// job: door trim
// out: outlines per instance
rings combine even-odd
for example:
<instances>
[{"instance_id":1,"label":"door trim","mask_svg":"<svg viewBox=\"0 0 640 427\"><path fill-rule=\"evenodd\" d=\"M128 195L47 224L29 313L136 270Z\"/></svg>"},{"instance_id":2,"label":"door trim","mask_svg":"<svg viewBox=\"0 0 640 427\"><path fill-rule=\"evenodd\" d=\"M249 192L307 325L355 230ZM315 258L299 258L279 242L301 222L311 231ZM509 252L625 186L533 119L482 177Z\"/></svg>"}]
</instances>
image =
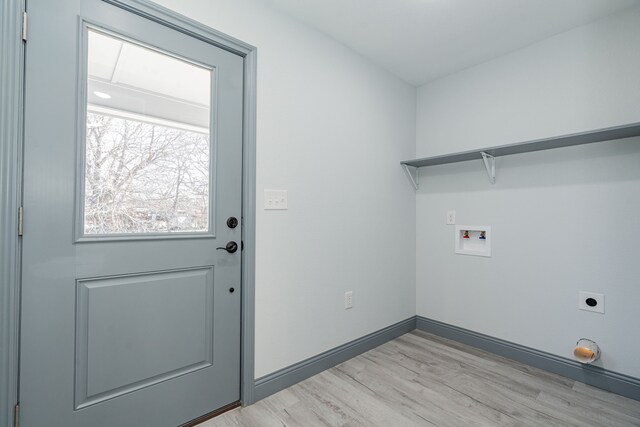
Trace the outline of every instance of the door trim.
<instances>
[{"instance_id":1,"label":"door trim","mask_svg":"<svg viewBox=\"0 0 640 427\"><path fill-rule=\"evenodd\" d=\"M18 368L20 265L20 241L17 234L18 220L18 208L21 204L23 126L24 60L24 44L21 38L21 18L26 6L24 0L0 0L0 49L3 53L0 59L0 87L4 96L0 99L0 186L3 190L0 197L0 236L12 236L0 243L0 344L4 350L0 355L0 415L0 426L10 426L14 424L14 407L18 401ZM242 238L244 245L242 256L242 301L240 397L242 403L246 405L254 403L255 270L256 120L257 48L147 0L102 0L108 3L243 57L244 69L243 115Z\"/></svg>"},{"instance_id":2,"label":"door trim","mask_svg":"<svg viewBox=\"0 0 640 427\"><path fill-rule=\"evenodd\" d=\"M18 236L18 208L21 204L21 165L23 117L23 79L24 45L21 36L22 15L25 9L25 0L0 0L0 89L0 134L0 236L4 236L0 242L0 346L3 350L0 354L0 426L11 426L14 422L14 410L18 397L18 368L20 269L20 240Z\"/></svg>"}]
</instances>

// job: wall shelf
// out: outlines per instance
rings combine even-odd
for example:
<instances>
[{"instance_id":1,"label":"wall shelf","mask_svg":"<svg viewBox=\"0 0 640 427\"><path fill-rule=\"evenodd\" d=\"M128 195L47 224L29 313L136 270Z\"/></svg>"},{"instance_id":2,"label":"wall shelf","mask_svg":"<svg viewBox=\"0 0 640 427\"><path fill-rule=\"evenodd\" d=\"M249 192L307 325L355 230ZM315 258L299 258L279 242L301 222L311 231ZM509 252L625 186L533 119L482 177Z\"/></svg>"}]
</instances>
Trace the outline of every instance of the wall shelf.
<instances>
[{"instance_id":1,"label":"wall shelf","mask_svg":"<svg viewBox=\"0 0 640 427\"><path fill-rule=\"evenodd\" d=\"M495 157L530 152L578 145L640 136L640 122L625 125L600 129L591 131L528 141L482 149L410 160L402 161L401 164L416 190L418 187L417 168L453 163L479 159L483 160L491 183L495 183Z\"/></svg>"}]
</instances>

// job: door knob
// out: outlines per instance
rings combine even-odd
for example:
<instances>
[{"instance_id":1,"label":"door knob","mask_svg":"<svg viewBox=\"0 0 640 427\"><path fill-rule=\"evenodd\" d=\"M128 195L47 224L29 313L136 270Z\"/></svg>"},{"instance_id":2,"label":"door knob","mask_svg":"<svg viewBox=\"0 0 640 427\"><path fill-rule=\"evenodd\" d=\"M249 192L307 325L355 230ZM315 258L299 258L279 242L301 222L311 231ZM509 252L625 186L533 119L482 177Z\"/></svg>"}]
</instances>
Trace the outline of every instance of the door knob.
<instances>
[{"instance_id":1,"label":"door knob","mask_svg":"<svg viewBox=\"0 0 640 427\"><path fill-rule=\"evenodd\" d=\"M236 252L238 248L238 244L232 240L225 245L225 247L221 247L215 248L218 250L223 249L227 251L229 253L234 253Z\"/></svg>"},{"instance_id":2,"label":"door knob","mask_svg":"<svg viewBox=\"0 0 640 427\"><path fill-rule=\"evenodd\" d=\"M232 216L228 218L226 223L228 227L232 229L237 227L238 223L238 219L237 218Z\"/></svg>"}]
</instances>

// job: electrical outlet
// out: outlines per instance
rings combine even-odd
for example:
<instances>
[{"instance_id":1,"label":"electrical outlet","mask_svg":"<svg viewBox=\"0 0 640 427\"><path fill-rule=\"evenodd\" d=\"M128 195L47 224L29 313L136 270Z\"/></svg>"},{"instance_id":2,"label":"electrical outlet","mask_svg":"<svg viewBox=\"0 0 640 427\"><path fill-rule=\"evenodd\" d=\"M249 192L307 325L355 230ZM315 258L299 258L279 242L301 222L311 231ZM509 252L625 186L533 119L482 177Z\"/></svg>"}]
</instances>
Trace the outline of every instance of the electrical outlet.
<instances>
[{"instance_id":1,"label":"electrical outlet","mask_svg":"<svg viewBox=\"0 0 640 427\"><path fill-rule=\"evenodd\" d=\"M582 310L595 312L599 313L604 314L605 298L603 294L599 294L595 293L580 291L579 296L578 308Z\"/></svg>"},{"instance_id":2,"label":"electrical outlet","mask_svg":"<svg viewBox=\"0 0 640 427\"><path fill-rule=\"evenodd\" d=\"M456 211L448 211L447 214L447 220L446 224L449 225L455 225L456 221Z\"/></svg>"},{"instance_id":3,"label":"electrical outlet","mask_svg":"<svg viewBox=\"0 0 640 427\"><path fill-rule=\"evenodd\" d=\"M351 309L353 306L353 291L347 291L346 293L345 291L344 301L345 309Z\"/></svg>"}]
</instances>

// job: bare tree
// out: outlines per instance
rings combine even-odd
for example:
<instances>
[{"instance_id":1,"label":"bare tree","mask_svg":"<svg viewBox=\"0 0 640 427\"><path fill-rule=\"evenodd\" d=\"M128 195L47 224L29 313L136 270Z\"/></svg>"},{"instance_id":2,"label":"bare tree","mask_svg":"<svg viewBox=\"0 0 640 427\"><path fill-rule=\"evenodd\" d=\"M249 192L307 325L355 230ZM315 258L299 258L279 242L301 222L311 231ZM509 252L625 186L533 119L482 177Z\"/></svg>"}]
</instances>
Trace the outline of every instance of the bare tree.
<instances>
[{"instance_id":1,"label":"bare tree","mask_svg":"<svg viewBox=\"0 0 640 427\"><path fill-rule=\"evenodd\" d=\"M87 121L85 184L85 234L141 233L175 231L200 231L208 229L209 203L209 173L210 153L209 138L207 134L89 112Z\"/></svg>"}]
</instances>

